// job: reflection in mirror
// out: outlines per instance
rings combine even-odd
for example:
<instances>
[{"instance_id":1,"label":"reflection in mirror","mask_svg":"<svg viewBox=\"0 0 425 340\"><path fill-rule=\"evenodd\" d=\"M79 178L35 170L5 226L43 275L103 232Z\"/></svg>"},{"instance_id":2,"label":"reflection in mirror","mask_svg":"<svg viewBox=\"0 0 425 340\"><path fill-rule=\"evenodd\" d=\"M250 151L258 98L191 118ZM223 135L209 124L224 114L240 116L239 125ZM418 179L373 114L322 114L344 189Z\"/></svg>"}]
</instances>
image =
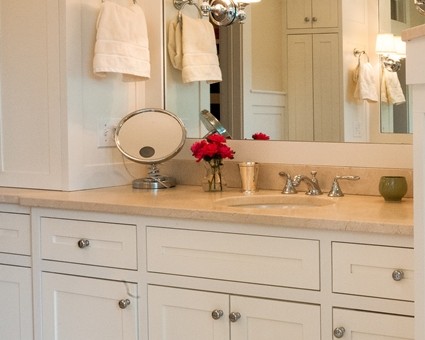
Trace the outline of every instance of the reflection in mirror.
<instances>
[{"instance_id":1,"label":"reflection in mirror","mask_svg":"<svg viewBox=\"0 0 425 340\"><path fill-rule=\"evenodd\" d=\"M208 132L204 137L205 138L210 135L217 133L221 135L226 138L231 138L231 136L220 122L212 113L207 110L202 110L200 114L200 116L201 120Z\"/></svg>"},{"instance_id":2,"label":"reflection in mirror","mask_svg":"<svg viewBox=\"0 0 425 340\"><path fill-rule=\"evenodd\" d=\"M425 17L419 14L415 7L415 3L411 1L400 0L384 1L381 0L380 11L380 33L391 33L396 36L400 36L402 31L410 27L421 25L425 23ZM382 101L380 109L381 125L381 132L386 133L412 133L412 116L410 111L411 107L411 97L408 86L406 84L406 66L405 59L401 59L401 67L397 72L398 77L406 100L405 102L397 105L390 105Z\"/></svg>"},{"instance_id":3,"label":"reflection in mirror","mask_svg":"<svg viewBox=\"0 0 425 340\"><path fill-rule=\"evenodd\" d=\"M159 109L142 109L133 112L124 117L118 124L115 134L115 140L118 150L127 158L135 162L143 164L149 164L151 167L149 171L148 177L134 180L133 187L139 189L157 189L174 187L176 183L175 179L171 177L161 175L156 165L172 158L181 150L184 144L186 136L186 131L182 122L178 117L170 112Z\"/></svg>"},{"instance_id":4,"label":"reflection in mirror","mask_svg":"<svg viewBox=\"0 0 425 340\"><path fill-rule=\"evenodd\" d=\"M385 31L380 21L383 16L381 8L399 2L392 0L371 0L360 2L333 0L324 2L329 8L322 9L325 20L318 22L309 22L307 27L304 19L297 21L299 0L267 0L250 6L246 24L216 29L220 54L220 64L224 79L219 85L211 86L205 83L182 84L179 73L171 68L168 60L166 67L166 107L179 115L186 125L189 137L200 138L206 133L198 114L204 109L209 109L235 139L251 139L252 133L263 132L275 140L367 142L411 143L411 136L403 134L407 128L393 129L391 134L381 132L380 103L367 103L353 99L352 73L358 60L352 55L355 48L366 51L374 68L377 89L379 90L380 70L378 57L375 53L375 41L377 33ZM172 5L165 1L166 31L169 23L177 13ZM196 10L187 9L185 15L197 16ZM300 74L303 69L309 69L308 73ZM391 9L387 15L391 19ZM401 0L406 4L412 1Z\"/></svg>"}]
</instances>

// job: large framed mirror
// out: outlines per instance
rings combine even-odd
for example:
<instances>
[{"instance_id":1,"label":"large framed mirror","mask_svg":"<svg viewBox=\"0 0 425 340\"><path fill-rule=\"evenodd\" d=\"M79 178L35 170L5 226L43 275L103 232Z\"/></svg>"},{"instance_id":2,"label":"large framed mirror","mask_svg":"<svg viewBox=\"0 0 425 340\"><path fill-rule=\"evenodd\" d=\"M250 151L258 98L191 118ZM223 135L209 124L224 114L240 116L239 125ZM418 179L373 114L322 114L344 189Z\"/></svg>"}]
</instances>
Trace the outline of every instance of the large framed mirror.
<instances>
[{"instance_id":1,"label":"large framed mirror","mask_svg":"<svg viewBox=\"0 0 425 340\"><path fill-rule=\"evenodd\" d=\"M262 132L270 135L272 140L340 142L393 143L411 143L411 127L408 113L409 105L404 108L398 107L408 119L400 130L393 118L400 116L393 108L376 103L357 102L352 99L352 72L358 62L353 53L354 49L364 50L374 68L378 92L380 77L380 63L375 51L375 41L377 33L389 30L398 35L397 24L401 17L401 3L405 5L404 27L417 25L425 18L417 14L412 1L400 0L369 0L360 2L342 1L323 1L336 10L337 20L331 27L313 28L294 28L288 19L293 17L292 13L299 0L268 0L248 6L248 21L243 25L235 25L217 29L221 67L224 78L223 82L212 85L201 83L182 84L181 75L166 61L166 108L176 112L184 122L188 132L188 137L197 138L204 136L206 132L200 120L199 113L205 109L211 110L235 139L250 139L253 132ZM295 81L298 77L290 60L306 60L298 56L314 44L311 39L321 37L315 44L323 47L317 50L322 57L322 66L315 70L315 77L322 79L314 90L304 91L307 87ZM292 109L301 105L315 105L322 110L311 122ZM168 32L168 24L177 14L170 0L165 3L165 31ZM319 104L311 104L318 92L317 87L327 93L336 93L331 99ZM185 15L198 16L196 8L186 8ZM322 126L321 130L311 132L314 126ZM402 70L398 76L403 84ZM299 92L294 100L294 90ZM405 88L408 101L410 95ZM306 111L316 111L312 108Z\"/></svg>"}]
</instances>

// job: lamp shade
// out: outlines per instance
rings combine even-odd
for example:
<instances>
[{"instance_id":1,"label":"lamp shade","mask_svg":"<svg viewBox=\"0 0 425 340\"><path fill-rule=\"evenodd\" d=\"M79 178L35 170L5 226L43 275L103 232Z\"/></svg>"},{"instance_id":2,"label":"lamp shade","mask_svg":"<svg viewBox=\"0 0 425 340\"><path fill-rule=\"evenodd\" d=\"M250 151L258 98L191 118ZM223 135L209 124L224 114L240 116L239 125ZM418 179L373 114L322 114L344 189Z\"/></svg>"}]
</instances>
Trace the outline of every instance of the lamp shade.
<instances>
[{"instance_id":1,"label":"lamp shade","mask_svg":"<svg viewBox=\"0 0 425 340\"><path fill-rule=\"evenodd\" d=\"M386 33L382 34L378 34L376 40L376 53L379 54L391 54L395 53L394 39L394 35L390 33Z\"/></svg>"},{"instance_id":2,"label":"lamp shade","mask_svg":"<svg viewBox=\"0 0 425 340\"><path fill-rule=\"evenodd\" d=\"M405 58L406 56L406 43L403 41L402 40L400 36L394 36L394 46L396 54L401 58Z\"/></svg>"}]
</instances>

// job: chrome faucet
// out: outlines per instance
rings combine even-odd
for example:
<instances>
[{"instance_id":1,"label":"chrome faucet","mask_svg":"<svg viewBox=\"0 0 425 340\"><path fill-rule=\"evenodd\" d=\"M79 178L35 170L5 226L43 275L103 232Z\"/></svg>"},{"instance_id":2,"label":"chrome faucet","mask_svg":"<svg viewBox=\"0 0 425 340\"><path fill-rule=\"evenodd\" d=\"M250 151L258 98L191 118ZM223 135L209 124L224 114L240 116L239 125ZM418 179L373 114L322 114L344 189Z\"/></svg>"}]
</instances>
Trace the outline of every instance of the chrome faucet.
<instances>
[{"instance_id":1,"label":"chrome faucet","mask_svg":"<svg viewBox=\"0 0 425 340\"><path fill-rule=\"evenodd\" d=\"M286 183L282 191L283 194L296 194L297 192L297 191L293 185L292 178L291 180L291 176L289 173L282 171L278 173L280 176L285 177L287 178Z\"/></svg>"},{"instance_id":2,"label":"chrome faucet","mask_svg":"<svg viewBox=\"0 0 425 340\"><path fill-rule=\"evenodd\" d=\"M322 191L319 185L318 181L316 177L317 171L311 171L312 178L310 178L304 175L296 175L292 181L292 186L296 187L302 182L303 182L307 185L308 189L306 192L306 195L311 195L313 196L322 194Z\"/></svg>"}]
</instances>

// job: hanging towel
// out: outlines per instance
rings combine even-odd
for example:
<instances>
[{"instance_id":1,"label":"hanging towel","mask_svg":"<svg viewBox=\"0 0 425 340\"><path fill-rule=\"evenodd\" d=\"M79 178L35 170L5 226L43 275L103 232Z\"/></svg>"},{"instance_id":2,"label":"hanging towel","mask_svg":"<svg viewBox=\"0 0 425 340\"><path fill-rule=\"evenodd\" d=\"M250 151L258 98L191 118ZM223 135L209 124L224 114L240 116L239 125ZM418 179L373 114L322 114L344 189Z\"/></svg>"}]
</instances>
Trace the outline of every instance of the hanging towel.
<instances>
[{"instance_id":1,"label":"hanging towel","mask_svg":"<svg viewBox=\"0 0 425 340\"><path fill-rule=\"evenodd\" d=\"M150 59L147 27L144 13L141 7L134 3L126 7L117 4L111 1L103 1L97 22L97 31L93 65L94 74L105 78L106 73L122 73L124 81L136 81L145 80L150 78Z\"/></svg>"},{"instance_id":2,"label":"hanging towel","mask_svg":"<svg viewBox=\"0 0 425 340\"><path fill-rule=\"evenodd\" d=\"M170 22L169 26L168 39L168 52L171 63L175 69L182 70L182 61L183 57L182 44L182 33L181 20L176 19Z\"/></svg>"},{"instance_id":3,"label":"hanging towel","mask_svg":"<svg viewBox=\"0 0 425 340\"><path fill-rule=\"evenodd\" d=\"M168 49L171 61L174 67L181 70L183 83L188 83L198 81L205 81L208 83L214 83L222 81L222 76L218 58L214 30L213 26L208 20L196 19L189 17L185 15L181 15L181 20L172 21L169 26Z\"/></svg>"},{"instance_id":4,"label":"hanging towel","mask_svg":"<svg viewBox=\"0 0 425 340\"><path fill-rule=\"evenodd\" d=\"M358 65L354 72L353 81L354 79L355 85L354 98L371 102L378 102L378 95L376 82L375 82L373 66L368 62L359 61Z\"/></svg>"},{"instance_id":5,"label":"hanging towel","mask_svg":"<svg viewBox=\"0 0 425 340\"><path fill-rule=\"evenodd\" d=\"M389 71L383 67L382 70L381 93L381 101L384 102L395 105L403 103L406 101L400 83L397 72L393 72Z\"/></svg>"}]
</instances>

